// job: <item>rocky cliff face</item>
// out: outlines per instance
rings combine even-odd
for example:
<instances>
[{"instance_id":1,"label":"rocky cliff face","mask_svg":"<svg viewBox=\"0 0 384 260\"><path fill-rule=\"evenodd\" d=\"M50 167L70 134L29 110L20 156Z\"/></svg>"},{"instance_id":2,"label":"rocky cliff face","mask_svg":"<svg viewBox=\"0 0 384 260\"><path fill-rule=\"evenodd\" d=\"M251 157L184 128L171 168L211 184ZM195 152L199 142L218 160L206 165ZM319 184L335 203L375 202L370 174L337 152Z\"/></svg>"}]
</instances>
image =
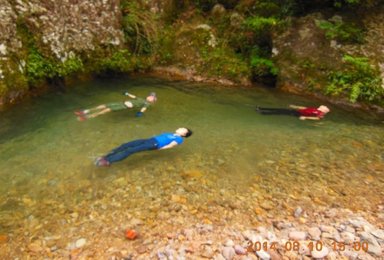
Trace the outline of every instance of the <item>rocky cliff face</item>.
<instances>
[{"instance_id":1,"label":"rocky cliff face","mask_svg":"<svg viewBox=\"0 0 384 260\"><path fill-rule=\"evenodd\" d=\"M38 0L31 0L27 1L17 0L0 0L0 95L8 92L11 99L23 92L18 88L14 86L8 81L13 78L21 77L24 72L25 60L26 52L28 47L22 39L23 35L19 30L22 25L32 34L27 37L33 37L40 52L60 62L65 62L69 57L86 53L91 54L96 47L113 45L118 47L123 41L123 33L121 29L121 13L119 0L65 0L61 1L49 0L42 1Z\"/></svg>"},{"instance_id":2,"label":"rocky cliff face","mask_svg":"<svg viewBox=\"0 0 384 260\"><path fill-rule=\"evenodd\" d=\"M366 28L364 42L360 44L348 44L327 38L324 31L317 26L316 22L320 20L344 20L342 16L336 15L325 17L323 14L317 13L296 19L288 30L281 34L275 34L273 39L274 47L274 58L278 66L280 71L278 79L278 85L286 91L303 94L303 93L314 94L320 97L319 93L324 93L323 89L328 84L327 79L330 72L339 70L343 65L343 55L349 55L357 57L364 57L368 59L372 66L380 70L382 81L382 87L384 87L384 11L377 10L376 12L372 12L362 15L361 20L363 27ZM337 98L332 102L339 103L349 103L341 98ZM332 98L323 96L323 97L332 101ZM375 107L382 112L382 108Z\"/></svg>"},{"instance_id":3,"label":"rocky cliff face","mask_svg":"<svg viewBox=\"0 0 384 260\"><path fill-rule=\"evenodd\" d=\"M90 68L95 62L99 62L108 70L124 72L145 68L155 64L164 66L162 71L175 71L180 74L187 74L185 78L198 81L214 79L221 84L227 84L228 79L241 84L249 84L252 72L249 57L240 57L237 52L246 47L235 41L244 41L246 46L251 38L258 36L240 29L248 15L237 8L226 9L221 5L217 5L204 14L197 10L189 1L155 0L130 1L126 0L0 0L0 104L9 103L26 93L35 83L34 78L43 81L47 78L62 78L82 70L98 71L98 68ZM278 85L284 89L300 93L323 93L330 72L339 70L343 65L342 57L346 54L368 58L373 65L379 68L384 79L384 10L379 10L363 15L358 18L366 29L364 44L347 44L328 39L324 31L315 24L317 20L345 19L339 15L328 16L318 13L294 19L291 26L273 36L273 58L279 70L278 77ZM134 62L139 64L136 68ZM150 60L145 64L145 59Z\"/></svg>"}]
</instances>

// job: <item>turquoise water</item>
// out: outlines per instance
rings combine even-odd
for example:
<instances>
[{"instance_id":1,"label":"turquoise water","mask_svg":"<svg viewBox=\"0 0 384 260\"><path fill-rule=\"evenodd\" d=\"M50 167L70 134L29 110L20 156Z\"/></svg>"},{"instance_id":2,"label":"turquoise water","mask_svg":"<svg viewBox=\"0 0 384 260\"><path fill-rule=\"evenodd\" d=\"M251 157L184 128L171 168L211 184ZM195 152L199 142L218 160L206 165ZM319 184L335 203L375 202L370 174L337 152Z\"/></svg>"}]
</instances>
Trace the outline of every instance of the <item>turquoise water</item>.
<instances>
[{"instance_id":1,"label":"turquoise water","mask_svg":"<svg viewBox=\"0 0 384 260\"><path fill-rule=\"evenodd\" d=\"M321 122L303 121L287 116L261 116L254 111L255 105L275 107L285 107L291 104L304 105L319 105L318 101L262 89L225 88L181 82L168 82L147 78L103 80L79 84L62 94L51 93L24 103L0 113L0 233L13 237L15 241L24 236L44 237L74 225L94 212L99 214L92 217L104 223L115 222L120 218L112 214L129 209L130 214L152 224L162 225L156 217L168 201L181 202L183 210L187 211L197 219L213 222L224 221L211 213L214 205L233 208L239 213L225 219L226 223L253 222L255 214L259 216L258 221L262 221L264 216L290 216L295 207L300 206L310 213L324 207L344 207L356 211L372 212L372 216L384 197L384 137L383 124L372 119L363 113L355 114L331 106L332 112ZM165 131L173 131L179 127L189 127L195 132L183 145L170 150L144 152L130 157L107 168L96 168L93 164L94 159L122 143L135 139L149 137ZM153 90L158 94L158 102L140 118L136 118L133 111L114 112L83 122L77 121L72 111L109 102L124 100L123 90L143 97ZM179 222L187 221L187 217Z\"/></svg>"}]
</instances>

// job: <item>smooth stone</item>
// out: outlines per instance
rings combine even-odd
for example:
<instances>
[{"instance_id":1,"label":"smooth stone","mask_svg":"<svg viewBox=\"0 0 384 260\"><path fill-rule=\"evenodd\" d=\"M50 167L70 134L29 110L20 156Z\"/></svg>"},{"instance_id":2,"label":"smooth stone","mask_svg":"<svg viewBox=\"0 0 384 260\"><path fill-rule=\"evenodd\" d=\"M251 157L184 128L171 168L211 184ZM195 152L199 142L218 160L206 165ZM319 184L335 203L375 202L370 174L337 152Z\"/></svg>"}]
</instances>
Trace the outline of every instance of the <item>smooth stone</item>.
<instances>
[{"instance_id":1,"label":"smooth stone","mask_svg":"<svg viewBox=\"0 0 384 260\"><path fill-rule=\"evenodd\" d=\"M80 248L84 246L86 243L86 239L84 238L80 238L82 239L78 239L75 243L76 248Z\"/></svg>"},{"instance_id":2,"label":"smooth stone","mask_svg":"<svg viewBox=\"0 0 384 260\"><path fill-rule=\"evenodd\" d=\"M212 259L217 260L225 260L224 256L221 254L217 255Z\"/></svg>"},{"instance_id":3,"label":"smooth stone","mask_svg":"<svg viewBox=\"0 0 384 260\"><path fill-rule=\"evenodd\" d=\"M139 219L135 218L134 218L130 221L130 225L135 226L144 224L143 223L143 221Z\"/></svg>"},{"instance_id":4,"label":"smooth stone","mask_svg":"<svg viewBox=\"0 0 384 260\"><path fill-rule=\"evenodd\" d=\"M320 240L321 232L321 230L320 229L316 227L313 227L309 229L308 232L312 239L315 240Z\"/></svg>"},{"instance_id":5,"label":"smooth stone","mask_svg":"<svg viewBox=\"0 0 384 260\"><path fill-rule=\"evenodd\" d=\"M380 229L376 229L378 230L374 230L370 232L371 234L378 238L382 240L384 240L384 230Z\"/></svg>"},{"instance_id":6,"label":"smooth stone","mask_svg":"<svg viewBox=\"0 0 384 260\"><path fill-rule=\"evenodd\" d=\"M298 231L293 231L291 232L290 232L288 236L289 236L290 239L298 241L296 240L305 240L307 236L308 235L304 232Z\"/></svg>"},{"instance_id":7,"label":"smooth stone","mask_svg":"<svg viewBox=\"0 0 384 260\"><path fill-rule=\"evenodd\" d=\"M307 245L307 243L301 243L299 248L298 253L301 255L311 255L311 252Z\"/></svg>"},{"instance_id":8,"label":"smooth stone","mask_svg":"<svg viewBox=\"0 0 384 260\"><path fill-rule=\"evenodd\" d=\"M271 260L283 260L283 257L278 253L276 252L278 251L273 250L269 252L270 256L271 256Z\"/></svg>"},{"instance_id":9,"label":"smooth stone","mask_svg":"<svg viewBox=\"0 0 384 260\"><path fill-rule=\"evenodd\" d=\"M383 256L383 249L382 251L381 246L377 245L368 244L368 252L377 256Z\"/></svg>"},{"instance_id":10,"label":"smooth stone","mask_svg":"<svg viewBox=\"0 0 384 260\"><path fill-rule=\"evenodd\" d=\"M339 235L341 235L341 237L345 244L352 244L355 240L355 235L349 232L343 232Z\"/></svg>"},{"instance_id":11,"label":"smooth stone","mask_svg":"<svg viewBox=\"0 0 384 260\"><path fill-rule=\"evenodd\" d=\"M294 217L296 218L300 217L303 211L301 207L297 207L294 212Z\"/></svg>"},{"instance_id":12,"label":"smooth stone","mask_svg":"<svg viewBox=\"0 0 384 260\"><path fill-rule=\"evenodd\" d=\"M321 225L320 228L320 229L322 232L333 233L336 229L334 227L325 225Z\"/></svg>"},{"instance_id":13,"label":"smooth stone","mask_svg":"<svg viewBox=\"0 0 384 260\"><path fill-rule=\"evenodd\" d=\"M235 245L233 241L234 240L228 239L225 243L224 245L227 247L233 247Z\"/></svg>"},{"instance_id":14,"label":"smooth stone","mask_svg":"<svg viewBox=\"0 0 384 260\"><path fill-rule=\"evenodd\" d=\"M214 250L209 246L204 246L203 253L202 251L201 256L205 257L206 258L212 258L214 255Z\"/></svg>"},{"instance_id":15,"label":"smooth stone","mask_svg":"<svg viewBox=\"0 0 384 260\"><path fill-rule=\"evenodd\" d=\"M241 255L245 255L247 254L247 250L241 246L239 245L235 245L234 248L235 252L237 253L235 254Z\"/></svg>"},{"instance_id":16,"label":"smooth stone","mask_svg":"<svg viewBox=\"0 0 384 260\"><path fill-rule=\"evenodd\" d=\"M222 254L226 260L232 260L236 254L236 253L233 247L224 247L222 250Z\"/></svg>"},{"instance_id":17,"label":"smooth stone","mask_svg":"<svg viewBox=\"0 0 384 260\"><path fill-rule=\"evenodd\" d=\"M357 259L358 255L359 255L358 252L356 252L351 249L346 249L348 250L345 250L342 254L350 260L354 260Z\"/></svg>"},{"instance_id":18,"label":"smooth stone","mask_svg":"<svg viewBox=\"0 0 384 260\"><path fill-rule=\"evenodd\" d=\"M370 244L377 246L379 246L379 244L373 235L370 234L366 232L363 232L359 233L359 235L362 241L366 241Z\"/></svg>"},{"instance_id":19,"label":"smooth stone","mask_svg":"<svg viewBox=\"0 0 384 260\"><path fill-rule=\"evenodd\" d=\"M351 219L350 218L349 223L356 228L361 228L365 225L371 225L363 218L360 217L355 219Z\"/></svg>"},{"instance_id":20,"label":"smooth stone","mask_svg":"<svg viewBox=\"0 0 384 260\"><path fill-rule=\"evenodd\" d=\"M324 245L320 251L315 250L311 252L312 257L315 258L322 258L328 255L329 253L329 249L326 247Z\"/></svg>"},{"instance_id":21,"label":"smooth stone","mask_svg":"<svg viewBox=\"0 0 384 260\"><path fill-rule=\"evenodd\" d=\"M270 254L262 250L258 251L256 251L256 255L262 260L267 260L271 259L271 258Z\"/></svg>"}]
</instances>

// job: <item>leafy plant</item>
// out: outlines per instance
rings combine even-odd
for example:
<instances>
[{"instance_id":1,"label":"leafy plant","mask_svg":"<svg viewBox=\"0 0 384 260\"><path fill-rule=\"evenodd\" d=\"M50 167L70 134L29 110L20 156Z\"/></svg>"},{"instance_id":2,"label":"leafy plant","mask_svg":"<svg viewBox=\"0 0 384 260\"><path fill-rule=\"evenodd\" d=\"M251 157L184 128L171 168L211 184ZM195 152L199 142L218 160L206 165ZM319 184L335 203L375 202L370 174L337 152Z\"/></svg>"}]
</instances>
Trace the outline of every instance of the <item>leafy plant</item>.
<instances>
[{"instance_id":1,"label":"leafy plant","mask_svg":"<svg viewBox=\"0 0 384 260\"><path fill-rule=\"evenodd\" d=\"M157 37L157 31L155 25L154 19L149 11L145 11L145 9L139 7L138 3L134 1L128 1L126 0L121 2L121 6L123 17L122 22L123 30L125 34L125 38L133 54L137 54L144 55L152 54L155 50Z\"/></svg>"},{"instance_id":2,"label":"leafy plant","mask_svg":"<svg viewBox=\"0 0 384 260\"><path fill-rule=\"evenodd\" d=\"M252 30L256 32L263 32L267 31L269 32L271 28L278 24L278 20L275 18L271 17L265 18L267 17L254 16L249 18L244 23Z\"/></svg>"},{"instance_id":3,"label":"leafy plant","mask_svg":"<svg viewBox=\"0 0 384 260\"><path fill-rule=\"evenodd\" d=\"M346 55L342 58L346 64L345 70L337 71L329 74L329 84L326 89L326 94L337 95L346 94L351 102L355 102L358 100L382 103L384 99L384 89L382 85L383 83L378 69L371 66L367 58L355 57Z\"/></svg>"},{"instance_id":4,"label":"leafy plant","mask_svg":"<svg viewBox=\"0 0 384 260\"><path fill-rule=\"evenodd\" d=\"M36 48L32 48L29 53L27 57L26 66L26 73L28 81L29 82L33 85L40 81L41 80L47 78L51 78L55 76L55 67L53 63L46 59L40 54Z\"/></svg>"},{"instance_id":5,"label":"leafy plant","mask_svg":"<svg viewBox=\"0 0 384 260\"><path fill-rule=\"evenodd\" d=\"M82 71L84 68L83 62L82 61L79 57L75 56L73 56L71 57L60 64L60 63L56 66L57 68L56 69L58 76L63 77L70 75L76 72Z\"/></svg>"},{"instance_id":6,"label":"leafy plant","mask_svg":"<svg viewBox=\"0 0 384 260\"><path fill-rule=\"evenodd\" d=\"M276 76L278 73L278 69L275 65L272 60L254 55L254 56L251 57L250 65L251 65L253 75L257 77L270 76L268 75Z\"/></svg>"},{"instance_id":7,"label":"leafy plant","mask_svg":"<svg viewBox=\"0 0 384 260\"><path fill-rule=\"evenodd\" d=\"M349 23L344 23L343 21L339 20L332 22L327 21L323 20L316 20L316 25L320 28L325 31L325 34L328 39L333 39L337 40L341 42L358 43L363 43L364 39L364 35L363 30L359 28L353 24Z\"/></svg>"},{"instance_id":8,"label":"leafy plant","mask_svg":"<svg viewBox=\"0 0 384 260\"><path fill-rule=\"evenodd\" d=\"M120 72L129 72L133 70L134 68L133 64L131 61L132 57L131 53L127 50L120 50L116 52L111 56L112 57L103 60L102 63L102 68L106 70L108 70Z\"/></svg>"}]
</instances>

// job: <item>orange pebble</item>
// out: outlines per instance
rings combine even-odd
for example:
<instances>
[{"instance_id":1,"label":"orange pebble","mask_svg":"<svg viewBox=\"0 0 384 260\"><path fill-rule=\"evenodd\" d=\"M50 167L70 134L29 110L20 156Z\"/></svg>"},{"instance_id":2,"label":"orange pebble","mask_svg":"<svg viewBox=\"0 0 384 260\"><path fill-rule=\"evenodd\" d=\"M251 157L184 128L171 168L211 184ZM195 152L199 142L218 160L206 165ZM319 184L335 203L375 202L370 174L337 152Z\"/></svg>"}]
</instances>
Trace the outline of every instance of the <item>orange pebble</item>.
<instances>
[{"instance_id":1,"label":"orange pebble","mask_svg":"<svg viewBox=\"0 0 384 260\"><path fill-rule=\"evenodd\" d=\"M138 235L136 231L131 229L127 229L125 232L125 237L130 240L132 240L136 239Z\"/></svg>"}]
</instances>

